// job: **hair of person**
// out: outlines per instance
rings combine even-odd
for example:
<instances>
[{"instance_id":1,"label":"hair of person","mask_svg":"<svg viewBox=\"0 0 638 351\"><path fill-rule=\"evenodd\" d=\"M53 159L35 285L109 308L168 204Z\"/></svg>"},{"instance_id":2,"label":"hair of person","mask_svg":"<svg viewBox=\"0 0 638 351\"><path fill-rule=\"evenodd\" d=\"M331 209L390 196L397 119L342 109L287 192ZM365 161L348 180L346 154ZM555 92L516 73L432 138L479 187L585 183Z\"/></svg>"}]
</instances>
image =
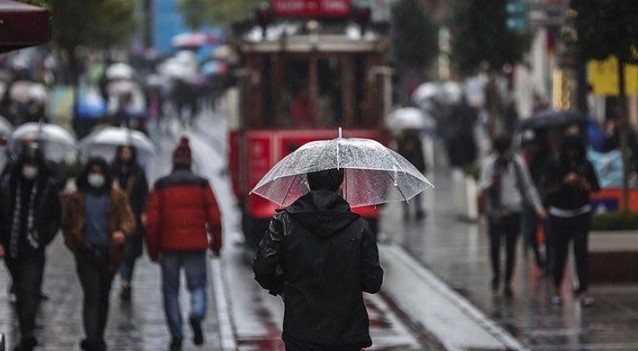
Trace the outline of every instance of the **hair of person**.
<instances>
[{"instance_id":1,"label":"hair of person","mask_svg":"<svg viewBox=\"0 0 638 351\"><path fill-rule=\"evenodd\" d=\"M345 173L343 169L337 169L335 168L326 170L308 173L307 176L308 183L310 190L327 190L337 192L339 188L343 182Z\"/></svg>"},{"instance_id":2,"label":"hair of person","mask_svg":"<svg viewBox=\"0 0 638 351\"><path fill-rule=\"evenodd\" d=\"M561 145L561 154L565 155L569 150L577 150L579 153L579 155L584 157L586 148L583 138L577 135L567 135L563 137Z\"/></svg>"},{"instance_id":3,"label":"hair of person","mask_svg":"<svg viewBox=\"0 0 638 351\"><path fill-rule=\"evenodd\" d=\"M492 144L493 148L496 152L501 153L508 151L512 146L512 140L511 136L503 134L498 136L497 136L493 139Z\"/></svg>"},{"instance_id":4,"label":"hair of person","mask_svg":"<svg viewBox=\"0 0 638 351\"><path fill-rule=\"evenodd\" d=\"M131 162L134 163L137 161L137 150L134 145L126 144L121 144L117 146L115 156L115 160L117 163L121 163L121 155L122 151L124 148L128 148L131 152L132 157L131 158Z\"/></svg>"}]
</instances>

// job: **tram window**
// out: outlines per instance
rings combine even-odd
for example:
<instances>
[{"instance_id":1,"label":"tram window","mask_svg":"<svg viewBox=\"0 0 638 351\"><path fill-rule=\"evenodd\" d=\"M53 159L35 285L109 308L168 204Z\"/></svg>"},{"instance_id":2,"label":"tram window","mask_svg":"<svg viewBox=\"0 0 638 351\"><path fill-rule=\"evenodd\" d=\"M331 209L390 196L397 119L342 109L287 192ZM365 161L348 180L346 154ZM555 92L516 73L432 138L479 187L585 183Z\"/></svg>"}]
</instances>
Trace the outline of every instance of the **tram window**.
<instances>
[{"instance_id":1,"label":"tram window","mask_svg":"<svg viewBox=\"0 0 638 351\"><path fill-rule=\"evenodd\" d=\"M287 120L291 123L293 127L306 127L312 125L313 118L312 105L309 86L309 69L307 60L287 60L285 68L285 94L279 98L284 98L284 103L287 107Z\"/></svg>"},{"instance_id":2,"label":"tram window","mask_svg":"<svg viewBox=\"0 0 638 351\"><path fill-rule=\"evenodd\" d=\"M322 125L332 126L340 124L343 120L342 102L341 73L341 61L337 58L319 59L318 70L318 104L319 119Z\"/></svg>"}]
</instances>

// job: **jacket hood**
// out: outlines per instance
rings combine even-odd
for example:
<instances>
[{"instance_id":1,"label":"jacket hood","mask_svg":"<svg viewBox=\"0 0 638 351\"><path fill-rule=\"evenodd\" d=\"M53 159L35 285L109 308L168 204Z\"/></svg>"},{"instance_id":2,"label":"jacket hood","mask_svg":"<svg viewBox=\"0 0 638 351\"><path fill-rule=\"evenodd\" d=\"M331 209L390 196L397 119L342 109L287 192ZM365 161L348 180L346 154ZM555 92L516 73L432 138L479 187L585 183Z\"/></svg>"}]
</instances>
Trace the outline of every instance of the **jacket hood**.
<instances>
[{"instance_id":1,"label":"jacket hood","mask_svg":"<svg viewBox=\"0 0 638 351\"><path fill-rule=\"evenodd\" d=\"M335 192L324 190L316 190L308 193L299 198L291 205L284 210L302 226L314 234L323 237L329 237L341 231L353 222L359 218L359 215L351 212L349 204L340 196Z\"/></svg>"}]
</instances>

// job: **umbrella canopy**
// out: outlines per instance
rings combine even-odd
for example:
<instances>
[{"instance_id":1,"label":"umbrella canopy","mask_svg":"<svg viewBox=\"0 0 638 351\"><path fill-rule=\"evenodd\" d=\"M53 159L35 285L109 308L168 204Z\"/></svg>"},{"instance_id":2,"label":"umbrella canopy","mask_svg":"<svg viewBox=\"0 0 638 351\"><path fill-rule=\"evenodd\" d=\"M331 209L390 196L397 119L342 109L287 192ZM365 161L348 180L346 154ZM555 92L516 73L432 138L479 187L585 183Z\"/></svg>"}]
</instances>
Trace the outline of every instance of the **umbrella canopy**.
<instances>
[{"instance_id":1,"label":"umbrella canopy","mask_svg":"<svg viewBox=\"0 0 638 351\"><path fill-rule=\"evenodd\" d=\"M413 92L411 97L413 102L419 106L427 105L432 100L436 99L439 94L440 88L437 83L433 82L427 82L418 86Z\"/></svg>"},{"instance_id":2,"label":"umbrella canopy","mask_svg":"<svg viewBox=\"0 0 638 351\"><path fill-rule=\"evenodd\" d=\"M201 68L201 73L206 76L210 76L214 75L223 74L228 72L228 67L226 63L221 61L216 60L212 60L203 64Z\"/></svg>"},{"instance_id":3,"label":"umbrella canopy","mask_svg":"<svg viewBox=\"0 0 638 351\"><path fill-rule=\"evenodd\" d=\"M34 100L39 102L41 103L45 103L48 101L49 93L45 85L44 85L40 83L33 83L29 88L28 95L30 100Z\"/></svg>"},{"instance_id":4,"label":"umbrella canopy","mask_svg":"<svg viewBox=\"0 0 638 351\"><path fill-rule=\"evenodd\" d=\"M109 95L124 95L122 94L132 93L137 90L141 89L136 82L132 80L123 79L121 80L116 80L111 82L106 85L106 90Z\"/></svg>"},{"instance_id":5,"label":"umbrella canopy","mask_svg":"<svg viewBox=\"0 0 638 351\"><path fill-rule=\"evenodd\" d=\"M68 131L62 127L54 124L29 122L21 125L10 134L9 149L14 155L18 155L25 143L33 142L38 143L44 152L45 157L50 160L57 162L74 160L77 150L75 137Z\"/></svg>"},{"instance_id":6,"label":"umbrella canopy","mask_svg":"<svg viewBox=\"0 0 638 351\"><path fill-rule=\"evenodd\" d=\"M171 39L171 45L176 48L199 47L204 45L221 43L223 40L219 37L210 33L200 32L185 32L187 33L182 33L175 36Z\"/></svg>"},{"instance_id":7,"label":"umbrella canopy","mask_svg":"<svg viewBox=\"0 0 638 351\"><path fill-rule=\"evenodd\" d=\"M118 79L132 79L134 75L135 71L131 66L125 63L114 63L107 68L105 74L107 79L111 80Z\"/></svg>"},{"instance_id":8,"label":"umbrella canopy","mask_svg":"<svg viewBox=\"0 0 638 351\"><path fill-rule=\"evenodd\" d=\"M76 112L78 117L90 119L103 117L107 111L107 104L105 100L96 92L86 92L79 100L76 105Z\"/></svg>"},{"instance_id":9,"label":"umbrella canopy","mask_svg":"<svg viewBox=\"0 0 638 351\"><path fill-rule=\"evenodd\" d=\"M557 111L549 109L537 113L526 119L522 120L519 124L518 129L521 130L531 129L535 130L542 129L546 129L564 127L573 124L586 124L589 120L585 116L574 111Z\"/></svg>"},{"instance_id":10,"label":"umbrella canopy","mask_svg":"<svg viewBox=\"0 0 638 351\"><path fill-rule=\"evenodd\" d=\"M27 80L18 80L13 83L10 87L9 94L9 98L13 101L20 103L25 103L31 98L32 92L32 87L34 82Z\"/></svg>"},{"instance_id":11,"label":"umbrella canopy","mask_svg":"<svg viewBox=\"0 0 638 351\"><path fill-rule=\"evenodd\" d=\"M336 168L345 170L343 193L345 199L354 207L401 201L406 201L433 185L405 158L374 140L361 138L337 138L332 140L321 140L307 143L280 161L262 178L251 192L285 207L293 203L296 199L309 191L307 184L307 173Z\"/></svg>"},{"instance_id":12,"label":"umbrella canopy","mask_svg":"<svg viewBox=\"0 0 638 351\"><path fill-rule=\"evenodd\" d=\"M155 146L151 140L143 133L137 130L119 127L106 127L92 133L81 140L78 146L83 157L93 156L98 151L110 150L112 154L118 145L130 145L136 148L137 153L151 155L155 153Z\"/></svg>"},{"instance_id":13,"label":"umbrella canopy","mask_svg":"<svg viewBox=\"0 0 638 351\"><path fill-rule=\"evenodd\" d=\"M436 121L430 116L424 113L417 108L411 107L403 107L405 108L400 108L392 112L389 118L388 123L389 127L396 130L405 129L415 129L432 130L436 128Z\"/></svg>"},{"instance_id":14,"label":"umbrella canopy","mask_svg":"<svg viewBox=\"0 0 638 351\"><path fill-rule=\"evenodd\" d=\"M13 127L11 123L4 117L0 115L0 138L6 141L7 137L12 133Z\"/></svg>"}]
</instances>

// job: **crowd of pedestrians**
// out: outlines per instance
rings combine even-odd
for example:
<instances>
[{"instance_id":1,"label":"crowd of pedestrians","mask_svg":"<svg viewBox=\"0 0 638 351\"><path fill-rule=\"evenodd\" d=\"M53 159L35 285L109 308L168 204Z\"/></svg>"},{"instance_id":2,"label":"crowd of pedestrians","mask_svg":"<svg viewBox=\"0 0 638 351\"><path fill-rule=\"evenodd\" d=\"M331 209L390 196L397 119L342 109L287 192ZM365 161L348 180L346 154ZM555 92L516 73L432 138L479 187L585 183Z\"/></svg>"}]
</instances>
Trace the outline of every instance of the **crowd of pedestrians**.
<instances>
[{"instance_id":1,"label":"crowd of pedestrians","mask_svg":"<svg viewBox=\"0 0 638 351\"><path fill-rule=\"evenodd\" d=\"M191 154L188 139L182 138L173 155L174 168L171 174L157 181L150 190L143 168L136 162L136 149L130 145L120 145L111 164L101 157L94 157L85 162L79 175L62 190L56 183L51 168L38 144L28 144L22 150L17 160L8 164L3 171L0 180L0 254L10 274L20 335L15 349L19 351L33 350L39 344L34 332L36 315L41 298L41 289L44 272L46 248L60 229L65 244L75 259L77 274L83 294L82 316L84 335L79 342L81 350L94 351L108 350L104 335L108 319L111 286L119 271L121 291L119 296L123 304L131 300L135 262L142 254L145 240L151 261L160 263L166 319L172 338L169 350L181 350L183 337L181 315L178 297L181 269L185 271L188 289L193 296L189 321L193 331L193 343L201 346L204 342L201 323L205 316L207 297L206 251L210 249L217 256L221 252L221 217L215 197L207 180L194 175L191 170Z\"/></svg>"}]
</instances>

